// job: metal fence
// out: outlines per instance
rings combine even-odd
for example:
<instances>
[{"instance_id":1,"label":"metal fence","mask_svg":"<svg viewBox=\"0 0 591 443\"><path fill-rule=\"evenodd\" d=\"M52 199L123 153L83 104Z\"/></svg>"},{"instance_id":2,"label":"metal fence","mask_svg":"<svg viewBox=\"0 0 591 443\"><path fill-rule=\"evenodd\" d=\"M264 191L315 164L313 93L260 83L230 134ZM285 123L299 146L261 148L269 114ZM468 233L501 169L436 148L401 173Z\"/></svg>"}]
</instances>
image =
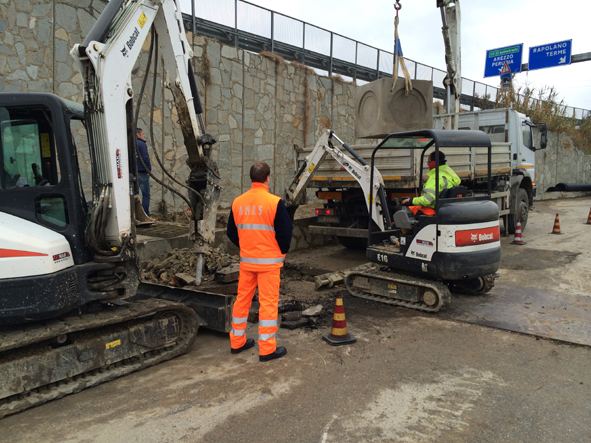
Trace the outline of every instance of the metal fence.
<instances>
[{"instance_id":1,"label":"metal fence","mask_svg":"<svg viewBox=\"0 0 591 443\"><path fill-rule=\"evenodd\" d=\"M393 53L385 51L316 26L253 4L243 0L180 0L186 29L193 29L194 33L216 38L222 42L255 52L268 51L276 53L287 59L301 62L329 75L337 74L361 83L368 82L384 77L391 77L393 72ZM461 102L463 107L473 110L483 98L495 103L500 92L498 88L462 77L462 93ZM442 70L405 58L406 65L413 79L432 81L434 86L434 97L445 101L445 91L442 86L447 72ZM591 116L591 111L579 108L563 106L564 116L582 119Z\"/></svg>"}]
</instances>

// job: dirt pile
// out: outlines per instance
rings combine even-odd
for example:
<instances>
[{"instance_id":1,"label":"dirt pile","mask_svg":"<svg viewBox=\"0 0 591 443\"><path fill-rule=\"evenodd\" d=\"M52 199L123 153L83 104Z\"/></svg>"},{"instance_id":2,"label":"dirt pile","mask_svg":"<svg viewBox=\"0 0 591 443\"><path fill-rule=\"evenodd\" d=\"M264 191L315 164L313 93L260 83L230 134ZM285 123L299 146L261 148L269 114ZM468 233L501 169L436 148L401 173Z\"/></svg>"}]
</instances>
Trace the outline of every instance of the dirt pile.
<instances>
[{"instance_id":1,"label":"dirt pile","mask_svg":"<svg viewBox=\"0 0 591 443\"><path fill-rule=\"evenodd\" d=\"M174 279L180 275L191 276L195 277L197 258L198 254L194 249L188 248L174 249L163 255L155 258L142 265L142 280L153 283L169 285L178 285L178 282ZM230 255L221 251L220 248L214 248L210 254L204 256L203 275L203 281L211 281L217 270L239 262L239 257L235 255Z\"/></svg>"}]
</instances>

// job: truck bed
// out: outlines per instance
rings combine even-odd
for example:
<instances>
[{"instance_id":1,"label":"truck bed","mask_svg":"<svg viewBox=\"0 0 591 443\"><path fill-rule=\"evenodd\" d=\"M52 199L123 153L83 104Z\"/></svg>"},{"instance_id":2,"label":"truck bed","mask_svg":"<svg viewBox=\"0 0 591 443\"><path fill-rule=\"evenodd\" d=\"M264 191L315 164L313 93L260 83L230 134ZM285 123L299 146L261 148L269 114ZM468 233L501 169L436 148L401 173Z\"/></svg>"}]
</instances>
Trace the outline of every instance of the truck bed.
<instances>
[{"instance_id":1,"label":"truck bed","mask_svg":"<svg viewBox=\"0 0 591 443\"><path fill-rule=\"evenodd\" d=\"M419 187L417 178L419 172L420 150L400 149L385 149L377 152L375 165L380 172L385 183L387 189L405 189ZM446 148L444 152L448 160L448 164L458 175L462 179L484 178L487 174L487 148L481 148ZM311 180L309 187L314 188L346 188L359 187L357 180L345 171L331 156L327 156L319 166ZM509 175L511 171L511 148L510 143L499 143L492 143L492 175ZM368 163L371 164L371 155L378 143L370 144L357 144L350 147ZM314 147L308 147L297 153L298 166L311 153ZM423 171L428 171L427 162L427 155L425 155L425 163ZM346 150L342 150L347 156L352 157Z\"/></svg>"}]
</instances>

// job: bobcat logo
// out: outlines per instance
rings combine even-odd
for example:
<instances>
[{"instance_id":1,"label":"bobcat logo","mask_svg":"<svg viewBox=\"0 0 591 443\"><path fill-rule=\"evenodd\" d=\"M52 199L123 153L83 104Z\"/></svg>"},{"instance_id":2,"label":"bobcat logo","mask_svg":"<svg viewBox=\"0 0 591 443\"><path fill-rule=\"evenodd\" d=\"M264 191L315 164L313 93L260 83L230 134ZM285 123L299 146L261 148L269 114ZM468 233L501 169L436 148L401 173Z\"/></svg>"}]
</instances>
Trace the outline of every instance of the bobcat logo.
<instances>
[{"instance_id":1,"label":"bobcat logo","mask_svg":"<svg viewBox=\"0 0 591 443\"><path fill-rule=\"evenodd\" d=\"M478 234L471 234L471 240L473 241L477 241L478 239Z\"/></svg>"}]
</instances>

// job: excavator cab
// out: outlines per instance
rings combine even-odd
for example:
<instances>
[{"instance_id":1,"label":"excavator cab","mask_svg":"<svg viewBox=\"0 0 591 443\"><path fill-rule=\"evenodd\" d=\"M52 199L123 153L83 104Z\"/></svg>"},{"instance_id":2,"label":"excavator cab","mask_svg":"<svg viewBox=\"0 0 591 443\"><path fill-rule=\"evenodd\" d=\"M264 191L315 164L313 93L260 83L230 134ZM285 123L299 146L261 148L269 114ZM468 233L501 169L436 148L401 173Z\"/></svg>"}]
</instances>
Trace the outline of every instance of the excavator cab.
<instances>
[{"instance_id":1,"label":"excavator cab","mask_svg":"<svg viewBox=\"0 0 591 443\"><path fill-rule=\"evenodd\" d=\"M491 173L492 151L490 138L482 131L423 130L392 134L385 138L372 152L371 166L373 171L377 151L401 149L421 150L420 156L410 156L420 162L415 169L420 174L419 189L422 188L425 155L433 149L436 153L436 186L439 187L439 150L444 148L448 158L461 154L472 159L472 168L488 170L487 190L480 195L468 194L466 187L460 186L444 190L436 189L435 216L420 215L415 218L410 211L394 210L392 227L381 231L373 225L368 228L368 246L366 253L369 261L380 265L381 269L375 274L367 273L350 273L346 280L347 287L353 295L435 313L449 302L451 295L450 289L473 294L484 294L494 286L494 275L499 266L501 254L498 205L491 200Z\"/></svg>"},{"instance_id":2,"label":"excavator cab","mask_svg":"<svg viewBox=\"0 0 591 443\"><path fill-rule=\"evenodd\" d=\"M85 198L78 155L84 160L85 153L75 145L86 143L83 106L48 93L1 93L0 98L0 237L0 325L26 322L51 318L92 302L134 295L139 279L135 259L131 254L128 260L98 263L86 237L91 202Z\"/></svg>"},{"instance_id":3,"label":"excavator cab","mask_svg":"<svg viewBox=\"0 0 591 443\"><path fill-rule=\"evenodd\" d=\"M84 244L84 236L86 209L81 192L80 172L74 139L79 138L79 134L73 134L72 125L82 127L84 115L82 106L50 94L40 93L3 93L0 98L0 211L41 226L64 236L72 248L75 263L88 262L92 257Z\"/></svg>"}]
</instances>

